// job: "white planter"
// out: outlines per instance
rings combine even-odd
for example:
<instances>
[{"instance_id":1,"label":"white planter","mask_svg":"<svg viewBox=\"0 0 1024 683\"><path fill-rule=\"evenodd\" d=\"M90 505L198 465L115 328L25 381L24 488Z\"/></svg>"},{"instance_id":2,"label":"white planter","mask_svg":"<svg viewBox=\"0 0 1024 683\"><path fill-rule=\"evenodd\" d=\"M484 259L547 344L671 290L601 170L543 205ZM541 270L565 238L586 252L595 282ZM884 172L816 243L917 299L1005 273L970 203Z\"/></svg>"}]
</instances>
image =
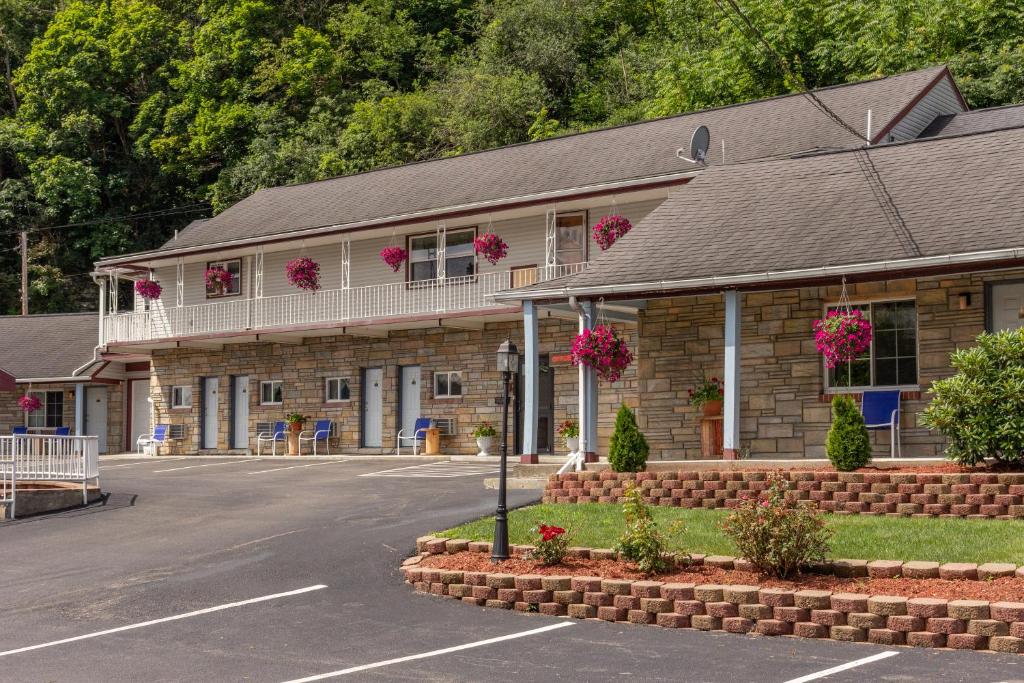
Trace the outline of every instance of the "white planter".
<instances>
[{"instance_id":1,"label":"white planter","mask_svg":"<svg viewBox=\"0 0 1024 683\"><path fill-rule=\"evenodd\" d=\"M570 453L576 453L579 449L579 437L565 437L565 444Z\"/></svg>"},{"instance_id":2,"label":"white planter","mask_svg":"<svg viewBox=\"0 0 1024 683\"><path fill-rule=\"evenodd\" d=\"M494 437L487 436L489 437L480 437L476 438L476 443L480 452L477 454L480 456L487 456L491 454L490 451L494 443Z\"/></svg>"}]
</instances>

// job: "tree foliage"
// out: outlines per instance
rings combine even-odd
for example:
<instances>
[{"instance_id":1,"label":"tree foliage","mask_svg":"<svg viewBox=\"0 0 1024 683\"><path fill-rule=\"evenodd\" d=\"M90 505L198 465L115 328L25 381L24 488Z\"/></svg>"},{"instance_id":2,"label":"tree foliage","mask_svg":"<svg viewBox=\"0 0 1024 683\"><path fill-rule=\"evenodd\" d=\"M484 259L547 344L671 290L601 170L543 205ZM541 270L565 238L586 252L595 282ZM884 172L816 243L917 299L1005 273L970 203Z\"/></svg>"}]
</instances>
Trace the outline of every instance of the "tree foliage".
<instances>
[{"instance_id":1,"label":"tree foliage","mask_svg":"<svg viewBox=\"0 0 1024 683\"><path fill-rule=\"evenodd\" d=\"M611 469L616 472L636 472L644 470L649 454L649 444L637 425L634 413L628 406L622 403L617 414L614 429L609 441L609 447L608 458Z\"/></svg>"},{"instance_id":2,"label":"tree foliage","mask_svg":"<svg viewBox=\"0 0 1024 683\"><path fill-rule=\"evenodd\" d=\"M844 395L836 395L832 400L832 423L827 434L825 447L827 456L835 468L840 471L852 471L866 465L871 460L871 447L869 435L862 415L851 397Z\"/></svg>"},{"instance_id":3,"label":"tree foliage","mask_svg":"<svg viewBox=\"0 0 1024 683\"><path fill-rule=\"evenodd\" d=\"M714 0L207 0L0 0L0 313L17 309L16 231L32 228L33 310L72 310L94 306L95 293L87 271L99 255L154 247L201 213L195 204L208 201L217 212L259 188L362 171L787 92L800 85ZM903 0L895 3L744 0L740 4L793 72L809 86L823 86L948 62L972 107L1024 101L1024 8L1014 0ZM182 206L183 212L127 221L125 217Z\"/></svg>"}]
</instances>

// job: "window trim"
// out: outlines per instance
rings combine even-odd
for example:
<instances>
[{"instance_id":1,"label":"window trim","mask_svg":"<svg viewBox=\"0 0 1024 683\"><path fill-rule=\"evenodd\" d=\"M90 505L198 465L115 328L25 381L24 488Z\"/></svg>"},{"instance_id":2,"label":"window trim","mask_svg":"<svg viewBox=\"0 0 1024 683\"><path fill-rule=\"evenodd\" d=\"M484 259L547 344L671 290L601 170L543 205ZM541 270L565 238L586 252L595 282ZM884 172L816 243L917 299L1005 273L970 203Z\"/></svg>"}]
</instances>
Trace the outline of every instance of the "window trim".
<instances>
[{"instance_id":1,"label":"window trim","mask_svg":"<svg viewBox=\"0 0 1024 683\"><path fill-rule=\"evenodd\" d=\"M324 378L324 403L336 404L352 402L352 395L351 382L347 377L341 376L329 376ZM333 381L344 382L349 394L348 398L330 398L330 383ZM339 397L341 393L339 384Z\"/></svg>"},{"instance_id":2,"label":"window trim","mask_svg":"<svg viewBox=\"0 0 1024 683\"><path fill-rule=\"evenodd\" d=\"M65 405L64 390L33 390L25 392L28 395L34 395L38 397L42 404L41 410L42 414L42 425L30 425L32 415L40 411L24 414L24 425L30 429L41 430L49 430L56 429L56 427L63 426ZM50 426L48 423L50 416L48 394L60 394L61 410L59 416L59 424Z\"/></svg>"},{"instance_id":3,"label":"window trim","mask_svg":"<svg viewBox=\"0 0 1024 683\"><path fill-rule=\"evenodd\" d=\"M558 253L559 249L558 240L558 227L557 223L558 219L565 216L582 215L583 219L582 225L583 231L583 260L579 263L587 263L589 260L589 255L592 238L592 231L593 227L590 222L590 213L589 209L584 209L580 210L568 211L561 213L556 213L555 218L555 262L559 265L576 265L574 264L558 264Z\"/></svg>"},{"instance_id":4,"label":"window trim","mask_svg":"<svg viewBox=\"0 0 1024 683\"><path fill-rule=\"evenodd\" d=\"M920 323L916 296L887 297L852 299L849 303L852 308L857 306L905 302L909 301L914 303L915 311L915 353L917 382L912 384L901 384L889 385L875 384L875 342L873 333L869 353L869 368L871 380L871 385L841 386L834 387L829 384L829 370L823 356L820 364L824 372L823 377L824 393L829 395L838 394L855 394L873 390L899 390L903 392L909 392L920 391ZM822 316L827 315L829 309L839 306L839 301L823 303Z\"/></svg>"},{"instance_id":5,"label":"window trim","mask_svg":"<svg viewBox=\"0 0 1024 683\"><path fill-rule=\"evenodd\" d=\"M283 380L270 380L260 380L260 393L259 397L261 406L279 406L283 404ZM264 402L264 385L280 385L281 397L281 401L276 401ZM271 397L275 393L272 387L271 392Z\"/></svg>"},{"instance_id":6,"label":"window trim","mask_svg":"<svg viewBox=\"0 0 1024 683\"><path fill-rule=\"evenodd\" d=\"M171 387L170 398L170 407L172 410L185 409L189 409L193 407L194 394L192 385L174 385ZM176 391L183 389L188 389L188 403L178 403L176 400Z\"/></svg>"},{"instance_id":7,"label":"window trim","mask_svg":"<svg viewBox=\"0 0 1024 683\"><path fill-rule=\"evenodd\" d=\"M432 385L433 383L433 398L438 399L457 399L462 398L465 394L463 376L463 371L459 370L447 370L445 371L435 371L433 374ZM460 378L460 393L456 394L451 394L451 375L458 374ZM442 376L448 376L448 392L443 394L438 392L438 379Z\"/></svg>"},{"instance_id":8,"label":"window trim","mask_svg":"<svg viewBox=\"0 0 1024 683\"><path fill-rule=\"evenodd\" d=\"M242 258L233 258L231 259L221 259L206 262L203 277L203 286L207 299L218 299L231 297L242 296L243 292L242 280L243 270ZM238 284L238 292L227 292L223 294L219 294L211 293L205 282L205 271L216 265L219 265L229 270L229 264L238 263L238 274L235 280Z\"/></svg>"},{"instance_id":9,"label":"window trim","mask_svg":"<svg viewBox=\"0 0 1024 683\"><path fill-rule=\"evenodd\" d=\"M407 286L412 287L425 286L437 281L437 277L423 280L411 280L413 262L412 257L413 251L411 243L413 239L432 236L436 236L437 230L406 235L406 249L408 256L405 262L405 282ZM479 225L471 225L444 230L446 234L472 231L474 242L478 235ZM474 250L473 255L474 273L470 276L458 276L471 278L474 282L479 274L479 260ZM445 281L452 279L447 273L447 267Z\"/></svg>"}]
</instances>

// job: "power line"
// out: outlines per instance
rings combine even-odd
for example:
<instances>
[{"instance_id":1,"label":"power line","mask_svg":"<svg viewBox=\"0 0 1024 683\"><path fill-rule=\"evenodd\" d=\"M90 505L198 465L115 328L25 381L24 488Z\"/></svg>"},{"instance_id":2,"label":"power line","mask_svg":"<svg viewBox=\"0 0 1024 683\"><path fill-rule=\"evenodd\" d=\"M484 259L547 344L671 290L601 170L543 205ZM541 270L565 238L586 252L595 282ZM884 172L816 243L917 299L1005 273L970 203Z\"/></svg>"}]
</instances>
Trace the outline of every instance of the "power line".
<instances>
[{"instance_id":1,"label":"power line","mask_svg":"<svg viewBox=\"0 0 1024 683\"><path fill-rule=\"evenodd\" d=\"M103 224L108 223L137 221L210 211L211 206L204 202L175 207L119 216L102 217L76 222L57 225L33 227L22 230L16 229L0 232L0 236L18 235L22 232L33 233Z\"/></svg>"}]
</instances>

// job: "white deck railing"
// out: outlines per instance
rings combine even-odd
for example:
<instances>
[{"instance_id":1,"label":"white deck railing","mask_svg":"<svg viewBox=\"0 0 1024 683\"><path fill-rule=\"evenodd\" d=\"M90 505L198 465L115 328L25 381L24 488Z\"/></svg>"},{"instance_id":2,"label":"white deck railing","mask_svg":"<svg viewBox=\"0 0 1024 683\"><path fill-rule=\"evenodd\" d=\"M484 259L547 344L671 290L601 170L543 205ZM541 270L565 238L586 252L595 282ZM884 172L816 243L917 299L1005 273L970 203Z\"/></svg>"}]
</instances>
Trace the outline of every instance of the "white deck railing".
<instances>
[{"instance_id":1,"label":"white deck railing","mask_svg":"<svg viewBox=\"0 0 1024 683\"><path fill-rule=\"evenodd\" d=\"M13 520L15 516L15 492L17 480L15 461L13 456L4 456L0 458L0 504L5 506L6 517ZM0 521L5 517L0 514Z\"/></svg>"},{"instance_id":2,"label":"white deck railing","mask_svg":"<svg viewBox=\"0 0 1024 683\"><path fill-rule=\"evenodd\" d=\"M496 306L493 297L495 293L580 272L586 268L586 263L494 272L413 283L396 283L298 293L278 296L213 302L199 305L158 307L151 311L114 314L104 317L104 342L135 342L252 330L260 330L352 321L377 320L425 314L443 314L463 311L484 310Z\"/></svg>"},{"instance_id":3,"label":"white deck railing","mask_svg":"<svg viewBox=\"0 0 1024 683\"><path fill-rule=\"evenodd\" d=\"M14 462L10 479L42 481L54 481L82 483L83 504L88 503L88 483L94 479L98 486L99 475L98 448L98 438L93 436L12 435L0 437L0 461ZM4 482L8 481L6 469L0 469Z\"/></svg>"}]
</instances>

